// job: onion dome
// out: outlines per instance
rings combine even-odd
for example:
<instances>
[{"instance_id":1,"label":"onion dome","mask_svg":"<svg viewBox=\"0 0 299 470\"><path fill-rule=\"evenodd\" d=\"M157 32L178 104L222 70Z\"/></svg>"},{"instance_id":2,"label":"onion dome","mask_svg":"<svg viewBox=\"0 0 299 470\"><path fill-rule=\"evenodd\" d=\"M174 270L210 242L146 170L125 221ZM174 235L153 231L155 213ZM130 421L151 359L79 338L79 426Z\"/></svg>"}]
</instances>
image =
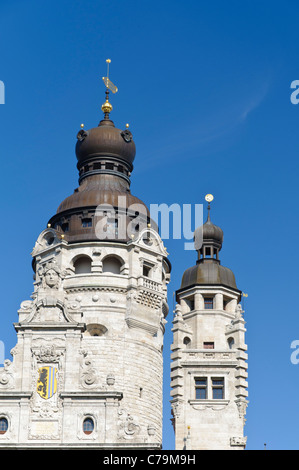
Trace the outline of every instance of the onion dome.
<instances>
[{"instance_id":1,"label":"onion dome","mask_svg":"<svg viewBox=\"0 0 299 470\"><path fill-rule=\"evenodd\" d=\"M55 215L49 220L49 224L59 232L63 233L64 238L70 243L84 241L98 240L127 242L132 239L131 227L138 211L138 219L143 227L150 223L155 226L151 220L148 208L141 200L131 194L130 189L130 178L136 151L135 145L132 134L129 130L127 124L125 130L117 129L110 117L112 106L109 102L109 90L117 89L108 78L104 77L106 87L106 100L102 107L104 115L98 126L87 130L81 124L81 129L77 134L77 140L75 148L79 173L79 187L60 204ZM105 219L107 223L103 226L102 219Z\"/></svg>"},{"instance_id":2,"label":"onion dome","mask_svg":"<svg viewBox=\"0 0 299 470\"><path fill-rule=\"evenodd\" d=\"M75 149L78 162L77 166L79 170L89 162L94 163L108 160L112 162L117 162L121 163L131 172L133 168L133 163L136 153L136 149L132 134L128 129L122 130L116 128L113 122L109 119L105 119L100 122L98 126L87 131L83 129L78 132L77 137L76 149Z\"/></svg>"},{"instance_id":3,"label":"onion dome","mask_svg":"<svg viewBox=\"0 0 299 470\"><path fill-rule=\"evenodd\" d=\"M210 215L210 203L208 206L208 214L207 221L201 226L196 229L194 233L194 237L195 249L200 250L205 246L213 246L218 253L221 250L223 241L223 230L219 227L211 222Z\"/></svg>"},{"instance_id":4,"label":"onion dome","mask_svg":"<svg viewBox=\"0 0 299 470\"><path fill-rule=\"evenodd\" d=\"M198 259L195 266L189 268L183 273L180 290L181 289L195 285L222 285L237 290L237 287L234 274L230 269L221 265L219 258L219 251L221 250L223 241L223 232L221 228L211 222L210 213L210 202L208 205L208 214L207 221L201 226L196 229L194 233L194 242L195 248L198 253Z\"/></svg>"}]
</instances>

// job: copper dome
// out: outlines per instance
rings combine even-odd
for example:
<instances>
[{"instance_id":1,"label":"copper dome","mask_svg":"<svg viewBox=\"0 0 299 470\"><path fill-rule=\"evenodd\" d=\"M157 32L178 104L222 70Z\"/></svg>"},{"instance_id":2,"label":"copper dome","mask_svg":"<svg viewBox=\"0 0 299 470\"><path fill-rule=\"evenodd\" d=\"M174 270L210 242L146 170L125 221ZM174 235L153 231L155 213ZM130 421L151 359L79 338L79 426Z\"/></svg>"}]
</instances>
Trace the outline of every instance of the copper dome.
<instances>
[{"instance_id":1,"label":"copper dome","mask_svg":"<svg viewBox=\"0 0 299 470\"><path fill-rule=\"evenodd\" d=\"M184 288L195 285L220 285L228 287L233 289L237 289L234 273L228 268L221 265L217 263L211 262L206 262L204 263L199 263L192 267L187 269L184 273L182 277L181 285L181 289Z\"/></svg>"},{"instance_id":2,"label":"copper dome","mask_svg":"<svg viewBox=\"0 0 299 470\"><path fill-rule=\"evenodd\" d=\"M127 129L125 130L121 130L115 127L114 122L110 120L102 120L98 127L92 128L89 130L80 130L77 135L76 154L78 161L78 168L83 163L91 159L109 157L115 158L127 163L131 168L135 157L136 149L131 132Z\"/></svg>"}]
</instances>

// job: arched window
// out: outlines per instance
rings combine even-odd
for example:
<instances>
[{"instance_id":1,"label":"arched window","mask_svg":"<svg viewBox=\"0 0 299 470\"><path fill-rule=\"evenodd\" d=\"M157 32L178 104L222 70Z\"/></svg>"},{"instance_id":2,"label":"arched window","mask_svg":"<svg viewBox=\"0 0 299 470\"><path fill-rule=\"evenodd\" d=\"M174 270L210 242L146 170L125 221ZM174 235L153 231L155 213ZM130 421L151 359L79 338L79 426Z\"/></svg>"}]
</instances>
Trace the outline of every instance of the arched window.
<instances>
[{"instance_id":1,"label":"arched window","mask_svg":"<svg viewBox=\"0 0 299 470\"><path fill-rule=\"evenodd\" d=\"M191 344L191 339L189 337L185 337L183 341L183 345L184 344L186 348L190 348Z\"/></svg>"},{"instance_id":2,"label":"arched window","mask_svg":"<svg viewBox=\"0 0 299 470\"><path fill-rule=\"evenodd\" d=\"M119 259L114 256L109 256L105 258L102 263L102 272L105 273L105 272L115 274L120 274L122 263Z\"/></svg>"},{"instance_id":3,"label":"arched window","mask_svg":"<svg viewBox=\"0 0 299 470\"><path fill-rule=\"evenodd\" d=\"M88 434L87 435L92 433L94 429L94 422L92 418L90 417L88 417L84 419L83 424L83 430L84 434Z\"/></svg>"},{"instance_id":4,"label":"arched window","mask_svg":"<svg viewBox=\"0 0 299 470\"><path fill-rule=\"evenodd\" d=\"M77 258L75 262L74 261L75 274L80 274L91 273L91 259L87 256L79 256L81 257Z\"/></svg>"},{"instance_id":5,"label":"arched window","mask_svg":"<svg viewBox=\"0 0 299 470\"><path fill-rule=\"evenodd\" d=\"M5 434L7 432L8 428L8 422L6 418L5 417L1 417L0 420L0 434Z\"/></svg>"},{"instance_id":6,"label":"arched window","mask_svg":"<svg viewBox=\"0 0 299 470\"><path fill-rule=\"evenodd\" d=\"M228 343L229 349L233 349L234 343L234 338L230 337L229 339L228 337Z\"/></svg>"}]
</instances>

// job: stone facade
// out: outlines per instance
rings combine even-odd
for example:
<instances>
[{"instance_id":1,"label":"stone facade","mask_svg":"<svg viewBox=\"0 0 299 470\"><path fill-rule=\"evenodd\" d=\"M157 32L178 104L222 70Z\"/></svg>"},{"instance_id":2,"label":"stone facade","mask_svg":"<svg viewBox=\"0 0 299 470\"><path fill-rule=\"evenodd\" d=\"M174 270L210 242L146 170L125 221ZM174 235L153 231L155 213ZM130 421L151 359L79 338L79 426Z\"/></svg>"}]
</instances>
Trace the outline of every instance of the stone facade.
<instances>
[{"instance_id":1,"label":"stone facade","mask_svg":"<svg viewBox=\"0 0 299 470\"><path fill-rule=\"evenodd\" d=\"M179 293L173 325L173 338L171 376L173 419L176 439L176 449L197 449L201 450L220 449L244 449L246 442L243 433L247 403L247 381L246 346L244 340L245 331L243 313L237 302L237 296L231 289L223 288L197 287ZM213 396L213 384L215 380L220 379L220 386L223 379L223 395L218 399ZM215 296L215 309L204 309L204 295ZM196 396L196 388L197 380L202 378L204 382L198 382L203 394ZM195 300L195 304L193 308L189 306L191 298ZM223 302L224 296L229 301L224 309ZM213 349L204 349L208 345Z\"/></svg>"},{"instance_id":2,"label":"stone facade","mask_svg":"<svg viewBox=\"0 0 299 470\"><path fill-rule=\"evenodd\" d=\"M71 448L160 448L162 441L162 420L163 338L168 310L166 295L169 276L168 266L165 262L166 251L158 234L151 228L146 229L128 243L108 242L68 243L55 229L49 228L42 232L37 241L32 254L36 262L36 275L32 300L22 302L19 312L19 322L15 324L17 335L17 346L12 350L13 362L6 361L4 368L0 368L0 419L6 420L8 427L6 433L0 433L0 448L34 448L38 447Z\"/></svg>"}]
</instances>

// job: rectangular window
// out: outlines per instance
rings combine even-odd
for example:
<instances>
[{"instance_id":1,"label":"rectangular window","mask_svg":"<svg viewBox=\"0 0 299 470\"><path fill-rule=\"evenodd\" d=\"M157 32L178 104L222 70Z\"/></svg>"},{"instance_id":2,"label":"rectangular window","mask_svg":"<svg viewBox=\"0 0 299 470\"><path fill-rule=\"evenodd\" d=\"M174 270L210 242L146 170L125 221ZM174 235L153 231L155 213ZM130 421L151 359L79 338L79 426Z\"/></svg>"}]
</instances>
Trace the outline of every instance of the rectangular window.
<instances>
[{"instance_id":1,"label":"rectangular window","mask_svg":"<svg viewBox=\"0 0 299 470\"><path fill-rule=\"evenodd\" d=\"M107 238L113 239L117 238L118 234L118 219L112 218L108 219L107 220L107 224L105 225L105 229L107 236Z\"/></svg>"},{"instance_id":2,"label":"rectangular window","mask_svg":"<svg viewBox=\"0 0 299 470\"><path fill-rule=\"evenodd\" d=\"M214 349L214 342L204 342L203 344L203 348L206 349Z\"/></svg>"},{"instance_id":3,"label":"rectangular window","mask_svg":"<svg viewBox=\"0 0 299 470\"><path fill-rule=\"evenodd\" d=\"M220 399L224 399L224 378L212 378L212 398L216 400Z\"/></svg>"},{"instance_id":4,"label":"rectangular window","mask_svg":"<svg viewBox=\"0 0 299 470\"><path fill-rule=\"evenodd\" d=\"M205 309L213 309L213 298L204 298L204 303Z\"/></svg>"},{"instance_id":5,"label":"rectangular window","mask_svg":"<svg viewBox=\"0 0 299 470\"><path fill-rule=\"evenodd\" d=\"M196 378L195 381L195 398L198 399L207 399L207 378L203 377L204 378Z\"/></svg>"},{"instance_id":6,"label":"rectangular window","mask_svg":"<svg viewBox=\"0 0 299 470\"><path fill-rule=\"evenodd\" d=\"M82 227L91 227L92 225L92 219L90 218L84 218L86 219L82 219Z\"/></svg>"}]
</instances>

